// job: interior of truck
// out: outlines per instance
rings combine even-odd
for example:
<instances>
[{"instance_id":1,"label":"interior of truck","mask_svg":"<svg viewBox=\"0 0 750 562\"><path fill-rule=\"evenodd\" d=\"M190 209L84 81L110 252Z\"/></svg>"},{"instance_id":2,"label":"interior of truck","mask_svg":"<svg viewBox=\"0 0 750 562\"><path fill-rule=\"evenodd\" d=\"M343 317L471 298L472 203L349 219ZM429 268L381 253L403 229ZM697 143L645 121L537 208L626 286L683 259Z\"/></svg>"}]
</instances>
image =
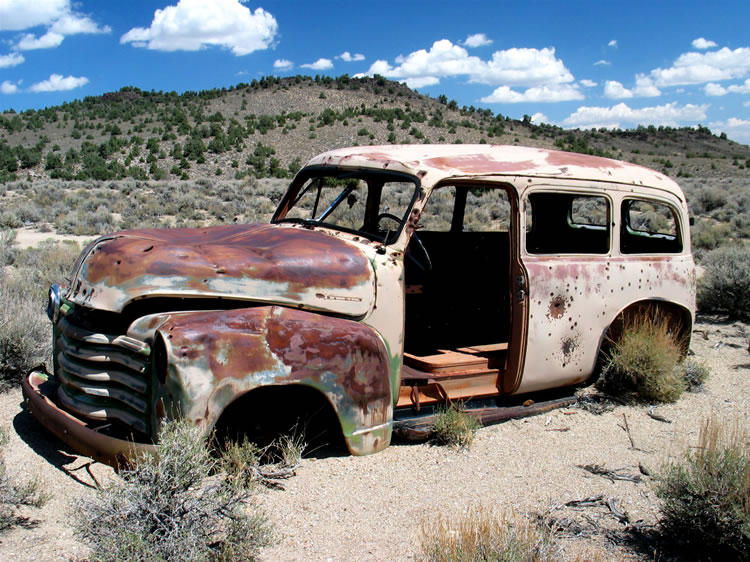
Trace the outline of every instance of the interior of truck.
<instances>
[{"instance_id":1,"label":"interior of truck","mask_svg":"<svg viewBox=\"0 0 750 562\"><path fill-rule=\"evenodd\" d=\"M455 397L455 393L434 381L465 376L469 394L496 393L498 376L504 368L510 334L510 240L511 208L507 193L502 187L471 184L440 187L433 192L408 247L405 260L405 345L403 385L432 387L432 394ZM420 395L412 390L409 400L413 403ZM483 375L485 389L477 388ZM429 394L430 388L421 388Z\"/></svg>"}]
</instances>

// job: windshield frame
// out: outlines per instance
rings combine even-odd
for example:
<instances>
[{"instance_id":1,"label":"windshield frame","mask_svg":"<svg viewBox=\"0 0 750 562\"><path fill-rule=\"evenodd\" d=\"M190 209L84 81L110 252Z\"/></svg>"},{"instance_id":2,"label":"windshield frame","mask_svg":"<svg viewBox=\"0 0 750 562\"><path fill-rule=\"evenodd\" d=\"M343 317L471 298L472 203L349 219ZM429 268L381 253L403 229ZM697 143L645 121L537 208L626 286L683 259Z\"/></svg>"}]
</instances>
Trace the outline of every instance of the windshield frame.
<instances>
[{"instance_id":1,"label":"windshield frame","mask_svg":"<svg viewBox=\"0 0 750 562\"><path fill-rule=\"evenodd\" d=\"M271 220L271 224L302 224L308 226L321 227L353 234L386 245L392 244L399 239L415 202L417 201L421 188L421 183L418 177L406 173L366 168L351 168L323 166L311 166L300 171L290 185L278 206ZM346 227L324 221L335 206L346 198L349 186L345 186L327 210L317 209L318 219L296 217L292 218L286 218L287 214L299 201L304 192L314 186L314 178L331 177L341 180L350 179L364 180L370 189L370 183L372 179L378 179L384 184L389 180L410 183L414 185L413 193L400 221L397 229L386 231L385 235L380 235L370 232ZM370 217L371 221L378 217Z\"/></svg>"}]
</instances>

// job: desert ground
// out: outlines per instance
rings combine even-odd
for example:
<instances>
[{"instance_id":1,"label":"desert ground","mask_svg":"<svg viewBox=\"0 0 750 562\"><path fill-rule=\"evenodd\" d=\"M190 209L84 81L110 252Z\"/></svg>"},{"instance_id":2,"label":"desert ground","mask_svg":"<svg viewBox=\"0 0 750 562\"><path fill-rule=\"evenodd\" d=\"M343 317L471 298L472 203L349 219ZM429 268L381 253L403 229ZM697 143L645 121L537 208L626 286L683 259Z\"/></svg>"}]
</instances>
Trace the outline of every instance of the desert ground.
<instances>
[{"instance_id":1,"label":"desert ground","mask_svg":"<svg viewBox=\"0 0 750 562\"><path fill-rule=\"evenodd\" d=\"M575 406L480 429L470 450L461 450L422 444L395 444L380 454L364 457L337 455L305 458L292 479L284 481L284 489L262 489L256 503L267 512L275 530L275 543L262 552L265 560L408 560L418 558L421 533L439 513L449 516L484 505L533 517L543 515L556 520L562 559L652 559L648 544L626 543L626 531L634 526L646 528L658 522L658 501L653 488L653 476L664 462L679 455L696 442L702 419L712 414L729 421L750 416L750 326L702 317L694 329L690 353L711 367L711 375L701 392L684 394L678 403L654 407L651 412L664 420L649 416L649 405L617 406L599 415ZM0 555L7 560L56 560L85 559L88 550L76 540L70 522L76 498L95 493L96 486L116 477L111 468L81 457L48 434L23 408L20 388L0 395L0 423L9 430L10 442L5 449L6 467L16 481L37 477L52 497L42 508L22 508L28 523L0 535ZM614 480L585 471L581 465L598 465L640 481ZM594 505L578 507L563 504L596 496L603 497ZM627 521L620 521L607 506L607 500L627 516Z\"/></svg>"}]
</instances>

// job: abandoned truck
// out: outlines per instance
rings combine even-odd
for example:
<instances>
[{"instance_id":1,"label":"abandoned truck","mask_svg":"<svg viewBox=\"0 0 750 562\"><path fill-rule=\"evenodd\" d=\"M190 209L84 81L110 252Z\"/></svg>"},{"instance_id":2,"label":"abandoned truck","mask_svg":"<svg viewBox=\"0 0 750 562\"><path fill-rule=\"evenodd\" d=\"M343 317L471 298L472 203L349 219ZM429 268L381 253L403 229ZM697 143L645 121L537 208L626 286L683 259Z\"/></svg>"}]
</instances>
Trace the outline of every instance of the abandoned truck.
<instances>
[{"instance_id":1,"label":"abandoned truck","mask_svg":"<svg viewBox=\"0 0 750 562\"><path fill-rule=\"evenodd\" d=\"M685 198L679 186L659 172L612 159L533 148L481 145L361 146L329 151L310 160L294 178L269 224L124 231L100 237L83 250L66 285L50 288L48 314L53 324L54 372L33 371L22 384L27 406L43 425L78 451L114 465L132 450L153 450L161 420L182 415L209 431L232 425L252 435L308 411L324 411L334 422L351 454L376 453L389 445L395 425L452 400L480 402L487 411L523 394L578 384L592 376L610 327L644 305L658 308L689 338L694 316L695 278Z\"/></svg>"}]
</instances>

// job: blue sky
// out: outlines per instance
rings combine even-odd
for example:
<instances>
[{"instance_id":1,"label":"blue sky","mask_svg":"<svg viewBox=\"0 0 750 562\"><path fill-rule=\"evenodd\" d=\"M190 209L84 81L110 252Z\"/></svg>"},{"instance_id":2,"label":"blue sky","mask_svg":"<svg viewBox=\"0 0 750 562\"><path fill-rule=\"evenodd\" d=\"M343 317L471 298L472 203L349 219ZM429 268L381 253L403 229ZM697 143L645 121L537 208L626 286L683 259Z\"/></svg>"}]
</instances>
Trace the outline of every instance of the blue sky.
<instances>
[{"instance_id":1,"label":"blue sky","mask_svg":"<svg viewBox=\"0 0 750 562\"><path fill-rule=\"evenodd\" d=\"M443 94L465 106L485 107L511 117L533 116L535 122L548 122L567 128L704 125L739 142L750 144L750 1L702 2L691 0L574 1L479 1L411 0L370 2L323 0L317 2L282 0L184 0L140 1L0 0L0 110L38 109L132 85L145 90L183 91L225 87L264 76L381 74L434 97Z\"/></svg>"}]
</instances>

